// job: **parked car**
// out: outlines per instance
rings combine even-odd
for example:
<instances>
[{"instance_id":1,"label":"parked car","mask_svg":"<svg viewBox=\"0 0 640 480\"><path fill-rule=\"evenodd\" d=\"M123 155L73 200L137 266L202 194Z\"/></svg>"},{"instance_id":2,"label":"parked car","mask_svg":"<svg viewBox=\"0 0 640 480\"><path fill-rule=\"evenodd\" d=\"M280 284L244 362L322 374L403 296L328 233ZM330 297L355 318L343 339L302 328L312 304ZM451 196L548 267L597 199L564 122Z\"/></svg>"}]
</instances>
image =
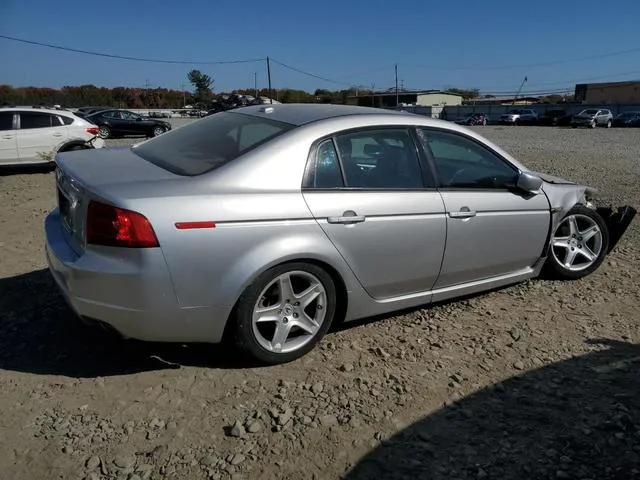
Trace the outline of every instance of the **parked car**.
<instances>
[{"instance_id":1,"label":"parked car","mask_svg":"<svg viewBox=\"0 0 640 480\"><path fill-rule=\"evenodd\" d=\"M117 109L110 109L101 111L87 115L86 118L90 121L99 126L99 136L104 139L114 136L139 135L143 135L147 137L154 137L162 134L172 129L170 122L153 119L139 115L129 111Z\"/></svg>"},{"instance_id":2,"label":"parked car","mask_svg":"<svg viewBox=\"0 0 640 480\"><path fill-rule=\"evenodd\" d=\"M488 124L488 115L483 113L477 112L468 115L465 117L458 119L455 123L462 125L467 125L471 126L478 125L483 125L483 126Z\"/></svg>"},{"instance_id":3,"label":"parked car","mask_svg":"<svg viewBox=\"0 0 640 480\"><path fill-rule=\"evenodd\" d=\"M538 115L536 111L531 109L513 109L500 116L500 123L516 125L526 123L534 123L537 121Z\"/></svg>"},{"instance_id":4,"label":"parked car","mask_svg":"<svg viewBox=\"0 0 640 480\"><path fill-rule=\"evenodd\" d=\"M532 171L477 132L450 122L382 109L339 105L258 105L222 112L125 149L111 149L57 157L58 206L45 219L46 254L50 271L73 310L88 322L102 324L128 338L156 341L216 343L229 338L245 356L271 365L292 360L311 350L334 322L350 321L475 293L537 277L543 268L561 278L578 279L596 270L636 213L630 206L613 212L594 209L592 188Z\"/></svg>"},{"instance_id":5,"label":"parked car","mask_svg":"<svg viewBox=\"0 0 640 480\"><path fill-rule=\"evenodd\" d=\"M613 127L636 127L640 126L640 111L629 111L618 114L613 120Z\"/></svg>"},{"instance_id":6,"label":"parked car","mask_svg":"<svg viewBox=\"0 0 640 480\"><path fill-rule=\"evenodd\" d=\"M102 148L104 144L103 140L97 138L99 128L67 111L46 109L0 108L0 165L11 165L52 163L57 153L73 150Z\"/></svg>"},{"instance_id":7,"label":"parked car","mask_svg":"<svg viewBox=\"0 0 640 480\"><path fill-rule=\"evenodd\" d=\"M580 126L584 126L592 128L596 128L598 126L603 126L607 128L611 127L613 123L613 116L610 110L606 109L585 109L573 117L570 124L574 129Z\"/></svg>"},{"instance_id":8,"label":"parked car","mask_svg":"<svg viewBox=\"0 0 640 480\"><path fill-rule=\"evenodd\" d=\"M567 126L570 124L572 116L567 112L563 109L553 109L545 112L539 117L538 121L538 125L545 126Z\"/></svg>"}]
</instances>

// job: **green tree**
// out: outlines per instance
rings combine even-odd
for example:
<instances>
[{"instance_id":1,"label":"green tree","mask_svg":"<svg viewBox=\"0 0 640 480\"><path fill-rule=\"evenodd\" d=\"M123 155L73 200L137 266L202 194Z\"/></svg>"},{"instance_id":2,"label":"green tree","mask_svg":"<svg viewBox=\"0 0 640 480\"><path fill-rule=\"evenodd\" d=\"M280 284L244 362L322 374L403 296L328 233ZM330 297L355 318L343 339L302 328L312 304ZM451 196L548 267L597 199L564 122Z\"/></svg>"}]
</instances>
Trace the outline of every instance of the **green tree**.
<instances>
[{"instance_id":1,"label":"green tree","mask_svg":"<svg viewBox=\"0 0 640 480\"><path fill-rule=\"evenodd\" d=\"M211 99L212 95L212 89L214 81L209 75L205 74L198 70L192 70L187 74L187 78L194 88L194 100L196 103L205 102Z\"/></svg>"}]
</instances>

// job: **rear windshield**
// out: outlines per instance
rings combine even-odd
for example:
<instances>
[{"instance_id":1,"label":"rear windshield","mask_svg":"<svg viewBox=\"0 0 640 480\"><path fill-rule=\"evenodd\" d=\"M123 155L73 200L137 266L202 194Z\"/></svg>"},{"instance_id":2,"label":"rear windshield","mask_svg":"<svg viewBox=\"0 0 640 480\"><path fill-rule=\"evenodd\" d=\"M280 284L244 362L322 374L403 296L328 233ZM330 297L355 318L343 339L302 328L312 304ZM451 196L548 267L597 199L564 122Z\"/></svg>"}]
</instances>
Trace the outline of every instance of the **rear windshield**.
<instances>
[{"instance_id":1,"label":"rear windshield","mask_svg":"<svg viewBox=\"0 0 640 480\"><path fill-rule=\"evenodd\" d=\"M220 167L264 143L296 127L289 124L235 112L220 112L171 131L139 145L132 147L132 151L142 158L177 175L190 176L200 175Z\"/></svg>"}]
</instances>

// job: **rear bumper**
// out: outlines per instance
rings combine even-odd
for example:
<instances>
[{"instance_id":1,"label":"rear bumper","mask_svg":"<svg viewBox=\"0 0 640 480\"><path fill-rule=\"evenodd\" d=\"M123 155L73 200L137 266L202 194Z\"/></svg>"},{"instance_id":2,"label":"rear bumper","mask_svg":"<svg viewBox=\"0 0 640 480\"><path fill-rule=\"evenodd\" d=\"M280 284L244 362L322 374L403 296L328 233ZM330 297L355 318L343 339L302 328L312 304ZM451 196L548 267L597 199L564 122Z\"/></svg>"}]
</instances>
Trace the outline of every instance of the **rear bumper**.
<instances>
[{"instance_id":1,"label":"rear bumper","mask_svg":"<svg viewBox=\"0 0 640 480\"><path fill-rule=\"evenodd\" d=\"M46 259L51 273L64 298L74 312L83 319L109 325L123 337L147 341L170 342L196 342L215 343L220 342L231 307L198 306L194 307L179 307L161 249L129 249L118 249L118 256L113 256L114 249L106 247L102 249L88 249L79 257L66 242L57 209L47 216L45 221Z\"/></svg>"},{"instance_id":2,"label":"rear bumper","mask_svg":"<svg viewBox=\"0 0 640 480\"><path fill-rule=\"evenodd\" d=\"M611 252L615 247L631 223L638 210L628 205L616 207L615 211L610 207L600 207L596 209L597 211L602 217L607 225L609 236L609 245L608 252Z\"/></svg>"}]
</instances>

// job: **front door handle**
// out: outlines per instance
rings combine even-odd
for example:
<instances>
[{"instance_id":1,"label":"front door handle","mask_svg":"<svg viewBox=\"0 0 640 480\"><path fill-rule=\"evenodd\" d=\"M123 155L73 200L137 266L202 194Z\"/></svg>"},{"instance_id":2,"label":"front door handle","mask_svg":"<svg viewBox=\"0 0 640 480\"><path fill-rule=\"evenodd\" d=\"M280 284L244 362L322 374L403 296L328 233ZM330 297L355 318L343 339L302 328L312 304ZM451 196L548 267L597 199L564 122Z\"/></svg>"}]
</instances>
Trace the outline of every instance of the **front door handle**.
<instances>
[{"instance_id":1,"label":"front door handle","mask_svg":"<svg viewBox=\"0 0 640 480\"><path fill-rule=\"evenodd\" d=\"M450 218L454 218L461 219L475 217L476 215L476 211L471 210L467 207L462 207L459 211L451 212L449 212L449 214Z\"/></svg>"},{"instance_id":2,"label":"front door handle","mask_svg":"<svg viewBox=\"0 0 640 480\"><path fill-rule=\"evenodd\" d=\"M342 216L338 216L328 217L327 222L331 224L347 224L360 223L365 221L365 216L361 216L357 215L355 211L350 210L343 212Z\"/></svg>"}]
</instances>

